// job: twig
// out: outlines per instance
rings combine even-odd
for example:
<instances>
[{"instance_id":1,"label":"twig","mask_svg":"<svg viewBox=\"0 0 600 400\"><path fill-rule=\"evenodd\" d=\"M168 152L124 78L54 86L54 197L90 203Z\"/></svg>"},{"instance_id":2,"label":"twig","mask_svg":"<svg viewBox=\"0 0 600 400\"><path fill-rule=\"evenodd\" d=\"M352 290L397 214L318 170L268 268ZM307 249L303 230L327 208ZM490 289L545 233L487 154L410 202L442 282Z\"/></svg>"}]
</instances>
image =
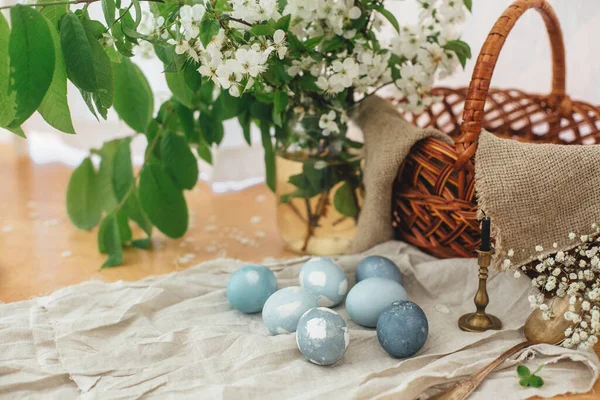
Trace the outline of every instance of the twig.
<instances>
[{"instance_id":1,"label":"twig","mask_svg":"<svg viewBox=\"0 0 600 400\"><path fill-rule=\"evenodd\" d=\"M229 21L233 21L247 26L250 27L254 26L253 25L247 22L237 18L229 17L228 19Z\"/></svg>"}]
</instances>

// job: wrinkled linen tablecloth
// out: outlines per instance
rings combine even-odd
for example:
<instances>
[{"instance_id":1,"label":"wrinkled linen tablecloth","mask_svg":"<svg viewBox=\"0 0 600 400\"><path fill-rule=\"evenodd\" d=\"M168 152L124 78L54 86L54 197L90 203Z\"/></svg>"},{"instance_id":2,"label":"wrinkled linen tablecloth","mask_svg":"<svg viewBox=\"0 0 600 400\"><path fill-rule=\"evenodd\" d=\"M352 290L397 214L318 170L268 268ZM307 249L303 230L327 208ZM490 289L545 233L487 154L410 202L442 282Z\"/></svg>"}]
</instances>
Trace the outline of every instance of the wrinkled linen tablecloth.
<instances>
[{"instance_id":1,"label":"wrinkled linen tablecloth","mask_svg":"<svg viewBox=\"0 0 600 400\"><path fill-rule=\"evenodd\" d=\"M461 332L456 325L459 316L474 309L472 301L477 282L477 268L474 260L437 260L403 243L387 242L364 253L385 255L397 263L405 277L405 286L411 300L420 305L429 319L430 333L424 348L413 358L400 360L389 357L379 345L374 330L360 327L349 320L343 306L335 308L347 320L350 330L350 345L342 360L330 367L317 366L306 361L296 347L294 334L269 336L259 315L245 315L233 309L227 302L224 289L229 275L244 263L226 259L210 261L180 272L147 278L137 282L108 283L91 281L59 290L52 295L0 306L0 398L111 399L150 398L302 399L373 398L412 399L434 393L438 384L447 384L482 367L510 347L523 340L522 326L530 311L526 297L533 291L527 278L516 280L508 274L491 275L488 287L491 299L489 311L502 319L505 330L476 334ZM521 399L537 394L547 396L568 392L587 392L598 377L599 362L595 354L543 345L531 348L493 373L474 395L474 399ZM541 363L550 364L540 373L547 383L540 389L519 387L515 369L516 363L528 363L532 369ZM269 265L276 274L280 287L295 285L304 258ZM337 258L353 285L355 267L363 254Z\"/></svg>"}]
</instances>

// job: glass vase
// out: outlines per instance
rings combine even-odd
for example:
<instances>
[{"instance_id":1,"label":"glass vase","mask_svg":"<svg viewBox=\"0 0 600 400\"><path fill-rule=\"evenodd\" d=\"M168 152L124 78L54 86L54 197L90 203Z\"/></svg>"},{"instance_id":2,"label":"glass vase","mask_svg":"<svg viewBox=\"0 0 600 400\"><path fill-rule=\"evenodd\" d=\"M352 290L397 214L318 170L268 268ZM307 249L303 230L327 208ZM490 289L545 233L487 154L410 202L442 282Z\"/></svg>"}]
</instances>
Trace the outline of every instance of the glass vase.
<instances>
[{"instance_id":1,"label":"glass vase","mask_svg":"<svg viewBox=\"0 0 600 400\"><path fill-rule=\"evenodd\" d=\"M356 225L362 202L364 191L362 184L362 168L361 157L355 153L344 152L332 157L331 154L316 156L306 149L290 152L289 149L277 151L276 160L277 194L279 201L277 213L278 228L288 250L298 253L324 256L345 253L356 233Z\"/></svg>"}]
</instances>

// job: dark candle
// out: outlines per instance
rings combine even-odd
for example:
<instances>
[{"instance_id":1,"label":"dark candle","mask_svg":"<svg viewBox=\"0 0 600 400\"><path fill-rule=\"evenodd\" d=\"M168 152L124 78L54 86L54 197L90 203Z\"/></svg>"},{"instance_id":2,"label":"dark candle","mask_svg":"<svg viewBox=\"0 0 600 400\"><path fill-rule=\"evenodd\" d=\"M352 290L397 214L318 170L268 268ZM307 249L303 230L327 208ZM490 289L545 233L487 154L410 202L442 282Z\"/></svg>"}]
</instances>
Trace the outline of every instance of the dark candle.
<instances>
[{"instance_id":1,"label":"dark candle","mask_svg":"<svg viewBox=\"0 0 600 400\"><path fill-rule=\"evenodd\" d=\"M491 221L489 217L484 217L482 220L481 242L480 249L482 251L490 251L491 247L490 246L491 233L490 231Z\"/></svg>"}]
</instances>

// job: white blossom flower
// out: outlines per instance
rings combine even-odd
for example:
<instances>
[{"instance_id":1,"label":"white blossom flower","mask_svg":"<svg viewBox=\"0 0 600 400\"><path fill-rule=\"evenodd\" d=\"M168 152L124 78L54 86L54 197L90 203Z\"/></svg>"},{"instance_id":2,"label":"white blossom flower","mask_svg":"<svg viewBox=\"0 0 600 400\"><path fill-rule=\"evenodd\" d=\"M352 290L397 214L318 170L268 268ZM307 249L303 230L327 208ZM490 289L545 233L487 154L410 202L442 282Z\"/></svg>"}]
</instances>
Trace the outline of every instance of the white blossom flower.
<instances>
[{"instance_id":1,"label":"white blossom flower","mask_svg":"<svg viewBox=\"0 0 600 400\"><path fill-rule=\"evenodd\" d=\"M287 53L288 49L285 45L284 38L285 40L285 33L283 30L279 29L275 31L273 38L274 42L273 46L278 55L279 59L284 59L284 58Z\"/></svg>"},{"instance_id":2,"label":"white blossom flower","mask_svg":"<svg viewBox=\"0 0 600 400\"><path fill-rule=\"evenodd\" d=\"M332 133L339 133L339 128L336 122L336 114L334 110L332 110L327 114L323 114L320 118L319 122L319 126L323 131L323 136L328 136Z\"/></svg>"},{"instance_id":3,"label":"white blossom flower","mask_svg":"<svg viewBox=\"0 0 600 400\"><path fill-rule=\"evenodd\" d=\"M331 81L334 86L338 83L347 88L353 85L353 79L359 75L359 66L353 58L347 58L342 62L336 59L332 64L332 69L336 73L330 77Z\"/></svg>"}]
</instances>

